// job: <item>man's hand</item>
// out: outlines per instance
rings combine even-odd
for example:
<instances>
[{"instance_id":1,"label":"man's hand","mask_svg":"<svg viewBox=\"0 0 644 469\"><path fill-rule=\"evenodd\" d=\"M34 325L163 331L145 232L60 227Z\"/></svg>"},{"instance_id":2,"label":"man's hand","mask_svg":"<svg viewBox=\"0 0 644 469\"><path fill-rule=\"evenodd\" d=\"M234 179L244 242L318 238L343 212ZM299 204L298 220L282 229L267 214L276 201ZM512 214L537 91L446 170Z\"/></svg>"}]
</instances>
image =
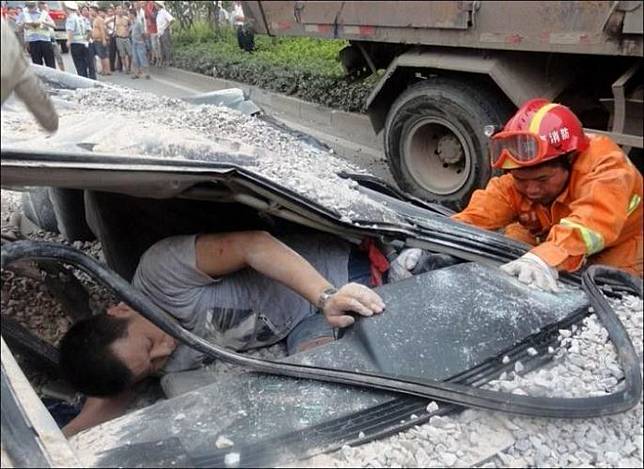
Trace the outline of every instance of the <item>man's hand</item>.
<instances>
[{"instance_id":1,"label":"man's hand","mask_svg":"<svg viewBox=\"0 0 644 469\"><path fill-rule=\"evenodd\" d=\"M557 270L547 264L540 258L533 253L527 253L520 258L505 264L499 268L509 274L518 277L518 280L525 284L539 288L546 291L555 292L559 291L557 284L558 274Z\"/></svg>"},{"instance_id":2,"label":"man's hand","mask_svg":"<svg viewBox=\"0 0 644 469\"><path fill-rule=\"evenodd\" d=\"M15 35L3 18L0 22L1 44L1 97L2 104L14 90L16 95L25 103L27 107L45 129L52 132L58 129L58 115L48 96L41 87L40 81L31 69L24 56L20 45Z\"/></svg>"},{"instance_id":3,"label":"man's hand","mask_svg":"<svg viewBox=\"0 0 644 469\"><path fill-rule=\"evenodd\" d=\"M412 270L415 268L419 261L423 252L421 249L415 248L411 248L409 249L404 249L393 262L391 262L388 276L389 282L397 282L412 277Z\"/></svg>"},{"instance_id":4,"label":"man's hand","mask_svg":"<svg viewBox=\"0 0 644 469\"><path fill-rule=\"evenodd\" d=\"M87 397L81 412L62 428L63 435L68 438L79 432L104 422L120 416L124 414L129 404L133 399L135 395L132 390L127 390L119 394L111 397Z\"/></svg>"},{"instance_id":5,"label":"man's hand","mask_svg":"<svg viewBox=\"0 0 644 469\"><path fill-rule=\"evenodd\" d=\"M356 313L366 317L381 313L385 307L383 300L371 289L363 285L355 283L350 283L345 285L329 298L323 309L323 313L331 326L338 328L343 328L349 326L355 322L354 317L347 313Z\"/></svg>"}]
</instances>

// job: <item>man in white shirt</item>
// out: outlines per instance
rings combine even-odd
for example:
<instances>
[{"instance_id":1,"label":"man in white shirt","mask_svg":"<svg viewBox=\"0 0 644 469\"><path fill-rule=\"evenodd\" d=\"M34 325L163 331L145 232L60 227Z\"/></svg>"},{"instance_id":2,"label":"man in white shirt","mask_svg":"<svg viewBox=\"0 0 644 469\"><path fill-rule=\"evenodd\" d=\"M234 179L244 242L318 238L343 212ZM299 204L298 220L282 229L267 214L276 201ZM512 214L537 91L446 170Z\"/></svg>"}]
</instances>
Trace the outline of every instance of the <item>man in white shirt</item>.
<instances>
[{"instance_id":1,"label":"man in white shirt","mask_svg":"<svg viewBox=\"0 0 644 469\"><path fill-rule=\"evenodd\" d=\"M65 71L61 48L57 41L55 31L55 23L51 17L49 13L49 6L46 1L39 1L38 6L41 11L41 23L49 29L50 36L55 59L56 63L58 67L61 71Z\"/></svg>"},{"instance_id":2,"label":"man in white shirt","mask_svg":"<svg viewBox=\"0 0 644 469\"><path fill-rule=\"evenodd\" d=\"M161 53L160 64L161 66L165 66L169 65L171 52L171 45L170 24L174 21L174 17L166 10L164 1L159 0L154 2L159 6L156 18L157 30L160 46Z\"/></svg>"},{"instance_id":3,"label":"man in white shirt","mask_svg":"<svg viewBox=\"0 0 644 469\"><path fill-rule=\"evenodd\" d=\"M41 11L37 6L36 1L25 1L25 8L20 16L17 20L17 24L24 28L25 40L27 42L29 50L33 63L40 65L47 65L48 67L55 68L55 60L54 51L52 46L48 23L42 21L48 18L52 25L53 23L48 14L44 17Z\"/></svg>"}]
</instances>

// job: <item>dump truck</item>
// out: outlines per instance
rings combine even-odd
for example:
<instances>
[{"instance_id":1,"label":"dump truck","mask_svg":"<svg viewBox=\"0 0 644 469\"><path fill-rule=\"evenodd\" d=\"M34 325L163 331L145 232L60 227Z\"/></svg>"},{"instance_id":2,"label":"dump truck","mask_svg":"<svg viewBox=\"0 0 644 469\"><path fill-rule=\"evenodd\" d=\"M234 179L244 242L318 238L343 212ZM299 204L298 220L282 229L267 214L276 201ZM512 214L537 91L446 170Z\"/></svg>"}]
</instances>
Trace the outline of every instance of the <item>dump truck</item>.
<instances>
[{"instance_id":1,"label":"dump truck","mask_svg":"<svg viewBox=\"0 0 644 469\"><path fill-rule=\"evenodd\" d=\"M350 44L340 52L340 58L348 78L359 79L377 72L382 75L366 100L365 108L376 133L384 132L384 151L391 171L400 188L416 196L456 208L462 207L476 188L483 187L492 175L483 128L487 124L502 125L519 105L530 98L542 97L567 105L577 114L589 132L609 134L642 170L642 105L643 5L641 1L433 1L429 2L403 1L245 1L244 9L256 32L276 36L301 36L347 40Z\"/></svg>"}]
</instances>

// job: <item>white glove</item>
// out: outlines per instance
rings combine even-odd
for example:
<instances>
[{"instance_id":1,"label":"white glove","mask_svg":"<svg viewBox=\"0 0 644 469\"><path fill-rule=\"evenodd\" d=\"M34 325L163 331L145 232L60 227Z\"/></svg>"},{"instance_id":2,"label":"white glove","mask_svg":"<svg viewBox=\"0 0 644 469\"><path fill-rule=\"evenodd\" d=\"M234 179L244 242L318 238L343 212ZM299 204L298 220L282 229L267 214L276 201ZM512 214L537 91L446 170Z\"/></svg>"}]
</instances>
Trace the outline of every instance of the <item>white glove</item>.
<instances>
[{"instance_id":1,"label":"white glove","mask_svg":"<svg viewBox=\"0 0 644 469\"><path fill-rule=\"evenodd\" d=\"M58 115L49 97L41 87L39 79L34 73L24 56L22 48L10 26L2 19L0 23L1 45L0 100L2 104L14 90L17 96L25 103L27 107L45 129L52 132L58 129Z\"/></svg>"},{"instance_id":2,"label":"white glove","mask_svg":"<svg viewBox=\"0 0 644 469\"><path fill-rule=\"evenodd\" d=\"M536 255L529 252L517 259L501 266L500 269L509 274L514 276L518 276L518 280L530 286L534 286L546 291L555 292L559 291L557 284L558 274L557 270L547 264L540 258Z\"/></svg>"},{"instance_id":3,"label":"white glove","mask_svg":"<svg viewBox=\"0 0 644 469\"><path fill-rule=\"evenodd\" d=\"M409 249L404 249L395 260L391 262L388 276L389 282L397 282L409 278L413 275L411 271L415 268L419 261L423 252L421 249L415 248L411 248Z\"/></svg>"}]
</instances>

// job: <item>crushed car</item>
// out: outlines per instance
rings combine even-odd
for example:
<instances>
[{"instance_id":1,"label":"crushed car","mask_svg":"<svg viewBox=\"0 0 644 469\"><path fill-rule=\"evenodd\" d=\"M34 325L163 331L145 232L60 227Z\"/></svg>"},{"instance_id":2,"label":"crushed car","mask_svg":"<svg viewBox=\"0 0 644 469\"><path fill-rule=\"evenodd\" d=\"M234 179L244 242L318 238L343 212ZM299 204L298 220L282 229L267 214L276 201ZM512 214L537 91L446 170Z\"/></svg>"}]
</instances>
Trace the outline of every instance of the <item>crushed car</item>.
<instances>
[{"instance_id":1,"label":"crushed car","mask_svg":"<svg viewBox=\"0 0 644 469\"><path fill-rule=\"evenodd\" d=\"M164 398L66 440L20 369L2 334L2 455L11 465L172 467L279 466L319 453L376 439L428 421L431 417L471 407L535 416L582 418L622 412L637 404L641 396L640 361L626 333L596 283L641 295L641 284L611 269L592 267L580 276L563 276L564 290L558 295L532 290L495 267L525 252L528 246L496 234L449 220L450 210L407 195L336 157L321 143L283 127L237 95L233 100L212 94L188 100L162 98L38 68L60 112L59 132L51 136L41 134L19 103L9 103L2 112L2 188L25 191L25 213L36 225L61 232L69 241L99 239L103 251L104 263L68 245L21 240L2 244L3 270L26 259L37 261L40 269L66 264L76 276L87 275L170 334L216 361L234 364L243 370L224 379L210 368L166 374L159 382ZM293 356L265 358L230 351L192 334L129 285L142 253L158 239L177 234L201 231L222 232L260 228L275 233L324 233L358 245L370 240L388 254L410 246L455 258L457 262L376 289L388 305L385 315L358 321L335 341ZM624 386L604 396L565 397L534 397L489 390L480 387L508 370L537 368L550 358L549 348L558 347L558 331L582 322L592 306L617 349L624 374ZM14 333L6 341L21 342Z\"/></svg>"}]
</instances>

